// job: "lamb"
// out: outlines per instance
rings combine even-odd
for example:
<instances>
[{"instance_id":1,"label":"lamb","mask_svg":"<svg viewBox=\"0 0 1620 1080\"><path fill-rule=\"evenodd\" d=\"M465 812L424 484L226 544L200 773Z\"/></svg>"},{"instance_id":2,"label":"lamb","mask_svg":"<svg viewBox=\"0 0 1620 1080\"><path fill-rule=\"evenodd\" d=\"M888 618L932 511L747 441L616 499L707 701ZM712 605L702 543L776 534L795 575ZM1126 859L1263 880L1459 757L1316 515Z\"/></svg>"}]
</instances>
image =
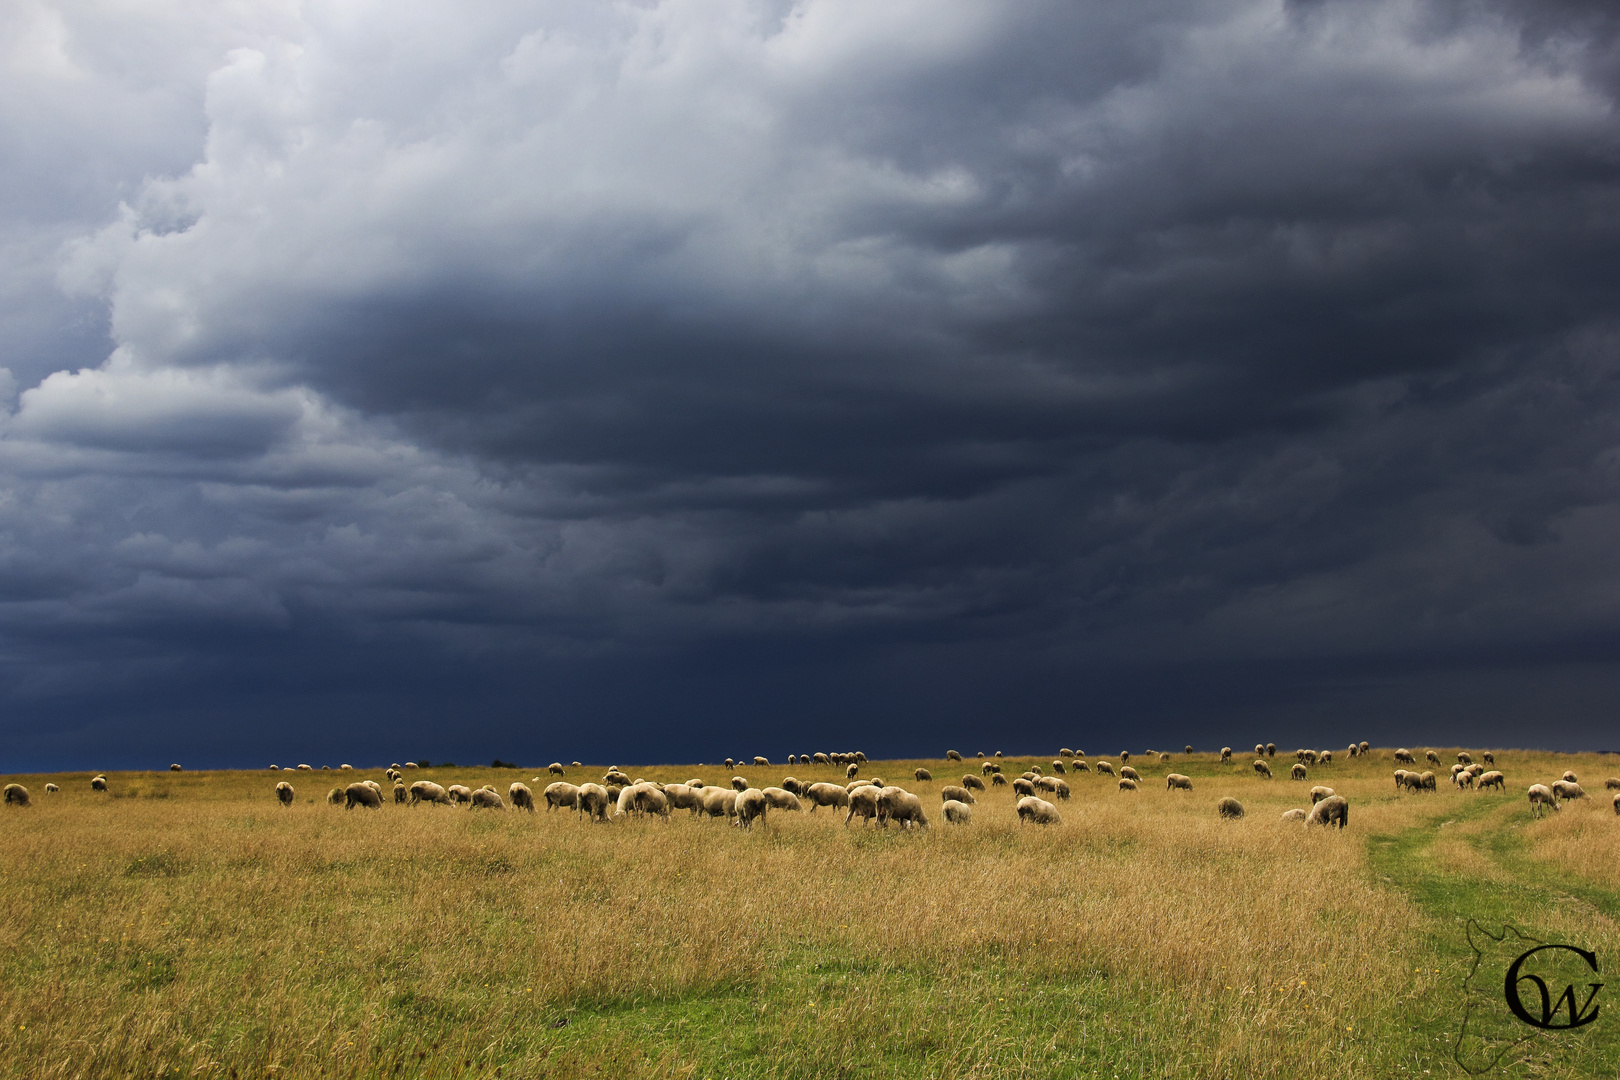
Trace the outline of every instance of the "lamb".
<instances>
[{"instance_id":1,"label":"lamb","mask_svg":"<svg viewBox=\"0 0 1620 1080\"><path fill-rule=\"evenodd\" d=\"M108 783L104 775L98 775L91 779L90 783L93 791L108 791Z\"/></svg>"},{"instance_id":2,"label":"lamb","mask_svg":"<svg viewBox=\"0 0 1620 1080\"><path fill-rule=\"evenodd\" d=\"M4 803L9 805L30 806L30 796L26 787L16 783L7 783L3 790L3 797Z\"/></svg>"},{"instance_id":3,"label":"lamb","mask_svg":"<svg viewBox=\"0 0 1620 1080\"><path fill-rule=\"evenodd\" d=\"M1527 794L1533 813L1538 818L1542 816L1543 808L1549 806L1556 812L1561 809L1554 792L1545 785L1536 784L1529 787Z\"/></svg>"},{"instance_id":4,"label":"lamb","mask_svg":"<svg viewBox=\"0 0 1620 1080\"><path fill-rule=\"evenodd\" d=\"M814 813L819 806L848 807L850 802L850 795L842 786L828 783L814 783L803 792L810 804L809 812Z\"/></svg>"},{"instance_id":5,"label":"lamb","mask_svg":"<svg viewBox=\"0 0 1620 1080\"><path fill-rule=\"evenodd\" d=\"M925 768L917 768L914 772L914 780L921 782L925 782L932 781L931 772Z\"/></svg>"},{"instance_id":6,"label":"lamb","mask_svg":"<svg viewBox=\"0 0 1620 1080\"><path fill-rule=\"evenodd\" d=\"M1285 823L1300 822L1304 822L1307 817L1307 811L1296 808L1284 812L1281 816L1281 821Z\"/></svg>"},{"instance_id":7,"label":"lamb","mask_svg":"<svg viewBox=\"0 0 1620 1080\"><path fill-rule=\"evenodd\" d=\"M947 785L941 789L940 794L942 802L955 801L968 805L976 804L976 798L964 787L953 785Z\"/></svg>"},{"instance_id":8,"label":"lamb","mask_svg":"<svg viewBox=\"0 0 1620 1080\"><path fill-rule=\"evenodd\" d=\"M1342 830L1347 825L1348 811L1348 802L1343 796L1331 795L1314 804L1306 819L1307 826L1315 825L1330 826L1335 825Z\"/></svg>"},{"instance_id":9,"label":"lamb","mask_svg":"<svg viewBox=\"0 0 1620 1080\"><path fill-rule=\"evenodd\" d=\"M286 781L282 781L277 783L274 790L279 803L284 807L290 806L293 802L295 798L295 791L292 785Z\"/></svg>"},{"instance_id":10,"label":"lamb","mask_svg":"<svg viewBox=\"0 0 1620 1080\"><path fill-rule=\"evenodd\" d=\"M1296 763L1290 770L1291 779L1298 781L1302 781L1307 779L1307 769L1305 765L1301 763Z\"/></svg>"},{"instance_id":11,"label":"lamb","mask_svg":"<svg viewBox=\"0 0 1620 1080\"><path fill-rule=\"evenodd\" d=\"M1193 791L1193 784L1191 778L1183 774L1175 773L1167 774L1167 791L1174 789Z\"/></svg>"},{"instance_id":12,"label":"lamb","mask_svg":"<svg viewBox=\"0 0 1620 1080\"><path fill-rule=\"evenodd\" d=\"M970 774L965 774L962 778L962 787L966 789L983 791L986 790L983 780L977 776Z\"/></svg>"},{"instance_id":13,"label":"lamb","mask_svg":"<svg viewBox=\"0 0 1620 1080\"><path fill-rule=\"evenodd\" d=\"M577 807L580 790L578 786L562 781L557 781L550 784L543 790L542 795L547 803L548 812L563 807Z\"/></svg>"},{"instance_id":14,"label":"lamb","mask_svg":"<svg viewBox=\"0 0 1620 1080\"><path fill-rule=\"evenodd\" d=\"M900 823L901 828L916 827L928 828L929 824L920 797L899 787L888 787L881 790L878 797L878 813L877 824L884 828L891 819Z\"/></svg>"},{"instance_id":15,"label":"lamb","mask_svg":"<svg viewBox=\"0 0 1620 1080\"><path fill-rule=\"evenodd\" d=\"M371 786L363 782L349 784L343 791L343 799L346 809L352 810L357 804L368 808L377 809L382 808L382 800L378 791Z\"/></svg>"},{"instance_id":16,"label":"lamb","mask_svg":"<svg viewBox=\"0 0 1620 1080\"><path fill-rule=\"evenodd\" d=\"M513 782L508 789L508 799L514 809L522 809L532 813L535 809L532 791L528 786L518 782Z\"/></svg>"},{"instance_id":17,"label":"lamb","mask_svg":"<svg viewBox=\"0 0 1620 1080\"><path fill-rule=\"evenodd\" d=\"M1224 819L1238 819L1244 817L1245 812L1242 805L1237 799L1230 797L1224 797L1217 803L1217 810L1220 817Z\"/></svg>"},{"instance_id":18,"label":"lamb","mask_svg":"<svg viewBox=\"0 0 1620 1080\"><path fill-rule=\"evenodd\" d=\"M553 762L548 765L548 775L554 775L560 777L566 776L566 772L563 765L559 762Z\"/></svg>"},{"instance_id":19,"label":"lamb","mask_svg":"<svg viewBox=\"0 0 1620 1080\"><path fill-rule=\"evenodd\" d=\"M962 825L970 824L972 820L972 807L958 800L946 800L942 807L944 818L948 823ZM1620 796L1617 796L1617 813L1620 813Z\"/></svg>"},{"instance_id":20,"label":"lamb","mask_svg":"<svg viewBox=\"0 0 1620 1080\"><path fill-rule=\"evenodd\" d=\"M799 812L805 811L798 797L793 793L782 788L768 787L763 790L763 795L771 808Z\"/></svg>"},{"instance_id":21,"label":"lamb","mask_svg":"<svg viewBox=\"0 0 1620 1080\"><path fill-rule=\"evenodd\" d=\"M1095 766L1095 771L1100 774L1114 775L1113 765L1107 761L1098 761Z\"/></svg>"},{"instance_id":22,"label":"lamb","mask_svg":"<svg viewBox=\"0 0 1620 1080\"><path fill-rule=\"evenodd\" d=\"M1313 805L1322 800L1333 796L1336 794L1333 788L1324 786L1316 786L1311 789L1310 795Z\"/></svg>"},{"instance_id":23,"label":"lamb","mask_svg":"<svg viewBox=\"0 0 1620 1080\"><path fill-rule=\"evenodd\" d=\"M1119 772L1120 777L1140 782L1140 776L1134 767L1126 766L1122 766Z\"/></svg>"},{"instance_id":24,"label":"lamb","mask_svg":"<svg viewBox=\"0 0 1620 1080\"><path fill-rule=\"evenodd\" d=\"M1220 754L1220 760L1222 764L1230 764L1232 757L1232 751L1231 747L1227 746L1221 749Z\"/></svg>"},{"instance_id":25,"label":"lamb","mask_svg":"<svg viewBox=\"0 0 1620 1080\"><path fill-rule=\"evenodd\" d=\"M1031 781L1022 777L1018 777L1013 780L1012 785L1015 797L1019 797L1030 796L1034 794L1034 786Z\"/></svg>"},{"instance_id":26,"label":"lamb","mask_svg":"<svg viewBox=\"0 0 1620 1080\"><path fill-rule=\"evenodd\" d=\"M1015 807L1021 824L1030 823L1041 825L1050 825L1061 824L1061 816L1054 805L1036 797L1029 796L1019 800Z\"/></svg>"},{"instance_id":27,"label":"lamb","mask_svg":"<svg viewBox=\"0 0 1620 1080\"><path fill-rule=\"evenodd\" d=\"M1477 789L1482 791L1487 787L1494 787L1505 792L1505 778L1502 772L1493 770L1482 774L1477 781Z\"/></svg>"},{"instance_id":28,"label":"lamb","mask_svg":"<svg viewBox=\"0 0 1620 1080\"><path fill-rule=\"evenodd\" d=\"M753 759L753 764L757 767L770 767L770 761L765 757L756 755Z\"/></svg>"},{"instance_id":29,"label":"lamb","mask_svg":"<svg viewBox=\"0 0 1620 1080\"><path fill-rule=\"evenodd\" d=\"M336 787L329 790L327 797L327 802L331 805L344 805L346 802L346 793L344 788Z\"/></svg>"},{"instance_id":30,"label":"lamb","mask_svg":"<svg viewBox=\"0 0 1620 1080\"><path fill-rule=\"evenodd\" d=\"M408 797L408 790L405 784L401 781L396 781L392 788L395 805L399 805L407 803Z\"/></svg>"},{"instance_id":31,"label":"lamb","mask_svg":"<svg viewBox=\"0 0 1620 1080\"><path fill-rule=\"evenodd\" d=\"M453 805L452 801L445 788L434 782L422 780L414 782L410 785L409 791L410 797L410 805L414 807L420 802L426 801L434 805Z\"/></svg>"},{"instance_id":32,"label":"lamb","mask_svg":"<svg viewBox=\"0 0 1620 1080\"><path fill-rule=\"evenodd\" d=\"M1129 778L1121 778L1118 783L1119 790L1123 792L1128 791L1134 791L1138 790L1138 785L1137 781Z\"/></svg>"},{"instance_id":33,"label":"lamb","mask_svg":"<svg viewBox=\"0 0 1620 1080\"><path fill-rule=\"evenodd\" d=\"M1571 781L1561 780L1552 784L1552 790L1555 797L1560 799L1573 800L1586 797L1584 791L1579 784Z\"/></svg>"},{"instance_id":34,"label":"lamb","mask_svg":"<svg viewBox=\"0 0 1620 1080\"><path fill-rule=\"evenodd\" d=\"M992 774L992 786L1006 786L1008 782L1005 776L1001 772Z\"/></svg>"},{"instance_id":35,"label":"lamb","mask_svg":"<svg viewBox=\"0 0 1620 1080\"><path fill-rule=\"evenodd\" d=\"M877 817L879 788L868 785L849 793L849 811L846 817L845 827L857 814L865 819L873 819Z\"/></svg>"},{"instance_id":36,"label":"lamb","mask_svg":"<svg viewBox=\"0 0 1620 1080\"><path fill-rule=\"evenodd\" d=\"M1268 764L1265 760L1257 758L1253 764L1254 771L1268 779L1272 779L1272 774Z\"/></svg>"}]
</instances>

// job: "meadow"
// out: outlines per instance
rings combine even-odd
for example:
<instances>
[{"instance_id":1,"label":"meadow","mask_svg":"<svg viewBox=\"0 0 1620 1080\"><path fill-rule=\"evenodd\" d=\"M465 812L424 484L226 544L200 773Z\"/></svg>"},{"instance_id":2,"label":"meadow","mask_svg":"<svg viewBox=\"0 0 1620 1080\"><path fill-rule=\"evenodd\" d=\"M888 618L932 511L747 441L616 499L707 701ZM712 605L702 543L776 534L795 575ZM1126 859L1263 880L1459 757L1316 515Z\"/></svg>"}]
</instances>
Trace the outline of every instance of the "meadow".
<instances>
[{"instance_id":1,"label":"meadow","mask_svg":"<svg viewBox=\"0 0 1620 1080\"><path fill-rule=\"evenodd\" d=\"M1589 947L1612 966L1620 955L1620 824L1603 779L1620 774L1620 757L1496 750L1504 793L1440 790L1397 794L1390 749L1311 768L1308 783L1287 779L1291 757L1275 757L1276 780L1257 777L1247 755L1174 754L1167 765L1138 758L1143 790L1122 794L1110 776L1074 774L1059 826L1020 826L1008 787L982 792L971 826L945 826L936 793L979 762L873 761L860 769L921 794L934 822L928 830L844 826L842 813L772 813L750 832L690 816L592 824L567 811L526 813L424 806L345 810L324 800L340 773L254 771L108 774L109 792L91 792L88 773L4 778L30 787L32 806L1 808L0 1077L1205 1077L1209 1078L1454 1076L1471 918ZM1620 1004L1585 1029L1528 1041L1492 1075L1563 1077L1620 1076ZM757 785L845 779L837 767L619 764L632 777L725 784L736 771ZM1278 820L1288 807L1308 807L1311 784L1329 784L1351 801L1347 830L1308 829ZM548 776L533 767L416 769L407 778L498 787ZM1591 797L1535 820L1524 790L1574 769ZM1246 806L1243 820L1220 820L1214 805L1229 794ZM1007 774L1051 764L1051 756L1005 759ZM295 804L282 808L272 793L281 778L297 785ZM1164 790L1169 771L1191 775L1193 792ZM568 769L571 782L600 778L606 765ZM381 765L354 775L383 781Z\"/></svg>"}]
</instances>

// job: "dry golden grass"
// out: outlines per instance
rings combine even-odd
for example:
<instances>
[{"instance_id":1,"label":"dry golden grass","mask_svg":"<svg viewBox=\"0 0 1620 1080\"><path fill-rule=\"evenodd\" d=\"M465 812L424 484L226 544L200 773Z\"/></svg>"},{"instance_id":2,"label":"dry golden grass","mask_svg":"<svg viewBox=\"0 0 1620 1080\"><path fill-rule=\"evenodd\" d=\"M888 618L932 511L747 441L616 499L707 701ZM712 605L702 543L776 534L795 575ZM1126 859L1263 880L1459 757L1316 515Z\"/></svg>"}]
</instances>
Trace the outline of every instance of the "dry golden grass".
<instances>
[{"instance_id":1,"label":"dry golden grass","mask_svg":"<svg viewBox=\"0 0 1620 1080\"><path fill-rule=\"evenodd\" d=\"M1396 795L1387 754L1313 768L1310 784L1264 779L1206 757L1143 765L1144 791L1122 795L1109 777L1077 775L1059 827L1020 827L1007 787L984 793L966 829L939 821L937 790L969 770L935 761L875 763L864 769L923 794L936 825L927 831L843 827L841 815L775 813L750 833L689 816L591 826L568 812L527 814L426 807L344 811L322 801L337 773L113 774L111 794L91 793L86 775L26 778L36 805L6 809L0 853L9 895L0 917L0 1076L199 1076L902 1075L1385 1076L1436 1046L1415 1036L1402 1005L1455 974L1412 959L1440 924L1369 868L1365 836L1402 833L1449 805L1523 816L1523 786L1511 770L1508 794ZM1601 883L1614 881L1616 821L1577 810L1533 826L1534 854ZM1330 783L1353 802L1348 831L1306 831L1277 822L1288 806L1308 806L1311 783ZM742 766L755 784L843 779L839 768ZM501 788L532 773L459 768L414 775ZM720 767L624 767L633 777L729 781ZM1489 858L1462 844L1440 848L1437 858L1463 873L1482 873ZM1245 802L1245 820L1219 821L1213 806L1228 793ZM299 787L294 807L280 808L270 792L283 777ZM1164 773L1193 774L1194 793L1164 791ZM919 763L934 770L932 784L907 780Z\"/></svg>"}]
</instances>

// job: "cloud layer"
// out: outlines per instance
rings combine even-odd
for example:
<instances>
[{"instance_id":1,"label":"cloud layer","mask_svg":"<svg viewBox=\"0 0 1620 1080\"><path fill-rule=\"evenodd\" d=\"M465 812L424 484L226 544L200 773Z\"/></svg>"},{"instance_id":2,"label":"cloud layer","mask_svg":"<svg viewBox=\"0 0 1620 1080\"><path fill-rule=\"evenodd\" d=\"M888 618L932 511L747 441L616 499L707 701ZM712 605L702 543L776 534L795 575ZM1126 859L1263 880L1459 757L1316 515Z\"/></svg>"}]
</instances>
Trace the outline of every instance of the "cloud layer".
<instances>
[{"instance_id":1,"label":"cloud layer","mask_svg":"<svg viewBox=\"0 0 1620 1080\"><path fill-rule=\"evenodd\" d=\"M1603 6L1342 2L1100 5L671 0L662 3L153 5L136 16L30 1L6 17L0 137L16 173L1 213L0 347L11 376L0 448L0 685L13 757L44 762L189 744L221 761L315 743L352 757L428 754L693 758L845 742L919 753L947 734L1023 746L1119 741L1146 724L1167 742L1433 740L1589 745L1602 738L1620 621L1616 284L1620 279L1616 23Z\"/></svg>"}]
</instances>

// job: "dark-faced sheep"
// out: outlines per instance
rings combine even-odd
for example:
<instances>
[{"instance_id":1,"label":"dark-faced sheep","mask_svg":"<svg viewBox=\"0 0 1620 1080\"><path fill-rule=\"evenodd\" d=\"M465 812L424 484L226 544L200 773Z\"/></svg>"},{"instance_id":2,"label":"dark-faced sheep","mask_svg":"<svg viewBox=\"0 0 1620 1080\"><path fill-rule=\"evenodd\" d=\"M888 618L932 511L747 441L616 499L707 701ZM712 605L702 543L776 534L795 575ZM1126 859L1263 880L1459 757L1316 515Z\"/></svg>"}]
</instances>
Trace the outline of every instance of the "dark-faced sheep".
<instances>
[{"instance_id":1,"label":"dark-faced sheep","mask_svg":"<svg viewBox=\"0 0 1620 1080\"><path fill-rule=\"evenodd\" d=\"M1183 774L1176 773L1172 773L1167 775L1166 779L1167 783L1167 791L1174 789L1193 791L1193 784L1191 778Z\"/></svg>"},{"instance_id":2,"label":"dark-faced sheep","mask_svg":"<svg viewBox=\"0 0 1620 1080\"><path fill-rule=\"evenodd\" d=\"M1130 778L1121 778L1118 782L1118 789L1122 792L1132 791L1133 792L1138 790L1138 782Z\"/></svg>"},{"instance_id":3,"label":"dark-faced sheep","mask_svg":"<svg viewBox=\"0 0 1620 1080\"><path fill-rule=\"evenodd\" d=\"M1316 825L1328 826L1335 825L1342 830L1347 825L1348 803L1344 797L1337 795L1331 795L1314 804L1306 819L1307 826Z\"/></svg>"},{"instance_id":4,"label":"dark-faced sheep","mask_svg":"<svg viewBox=\"0 0 1620 1080\"><path fill-rule=\"evenodd\" d=\"M849 792L839 785L827 783L816 783L810 785L803 793L810 805L809 810L813 814L818 806L845 807L849 806Z\"/></svg>"},{"instance_id":5,"label":"dark-faced sheep","mask_svg":"<svg viewBox=\"0 0 1620 1080\"><path fill-rule=\"evenodd\" d=\"M1230 797L1224 797L1217 803L1217 810L1220 817L1224 819L1235 819L1244 817L1244 809L1242 805L1237 799Z\"/></svg>"},{"instance_id":6,"label":"dark-faced sheep","mask_svg":"<svg viewBox=\"0 0 1620 1080\"><path fill-rule=\"evenodd\" d=\"M1533 814L1538 818L1542 815L1544 807L1551 807L1555 812L1561 809L1553 790L1542 784L1536 784L1529 787L1527 795Z\"/></svg>"},{"instance_id":7,"label":"dark-faced sheep","mask_svg":"<svg viewBox=\"0 0 1620 1080\"><path fill-rule=\"evenodd\" d=\"M973 805L977 801L974 795L964 787L953 785L945 785L940 792L942 802L949 801L957 801L967 805Z\"/></svg>"},{"instance_id":8,"label":"dark-faced sheep","mask_svg":"<svg viewBox=\"0 0 1620 1080\"><path fill-rule=\"evenodd\" d=\"M880 788L868 785L856 789L849 793L849 809L845 822L846 828L856 815L866 820L875 819L878 813L877 804Z\"/></svg>"},{"instance_id":9,"label":"dark-faced sheep","mask_svg":"<svg viewBox=\"0 0 1620 1080\"><path fill-rule=\"evenodd\" d=\"M890 786L879 791L877 825L886 828L888 821L893 820L899 823L902 828L921 827L925 828L929 826L920 797L901 788Z\"/></svg>"},{"instance_id":10,"label":"dark-faced sheep","mask_svg":"<svg viewBox=\"0 0 1620 1080\"><path fill-rule=\"evenodd\" d=\"M1370 751L1370 743L1364 740L1359 743L1359 749L1362 756L1364 756Z\"/></svg>"},{"instance_id":11,"label":"dark-faced sheep","mask_svg":"<svg viewBox=\"0 0 1620 1080\"><path fill-rule=\"evenodd\" d=\"M983 780L979 777L971 774L967 774L962 777L962 787L971 790L977 790L982 791L986 789Z\"/></svg>"},{"instance_id":12,"label":"dark-faced sheep","mask_svg":"<svg viewBox=\"0 0 1620 1080\"><path fill-rule=\"evenodd\" d=\"M410 805L414 807L420 802L425 801L433 805L451 805L452 801L446 789L440 785L431 781L419 780L411 784L409 789L410 797Z\"/></svg>"},{"instance_id":13,"label":"dark-faced sheep","mask_svg":"<svg viewBox=\"0 0 1620 1080\"><path fill-rule=\"evenodd\" d=\"M7 805L30 806L30 796L26 787L16 783L7 783L3 790L3 799Z\"/></svg>"},{"instance_id":14,"label":"dark-faced sheep","mask_svg":"<svg viewBox=\"0 0 1620 1080\"><path fill-rule=\"evenodd\" d=\"M942 810L944 818L949 824L963 825L970 824L972 819L972 807L958 800L948 800L943 803Z\"/></svg>"},{"instance_id":15,"label":"dark-faced sheep","mask_svg":"<svg viewBox=\"0 0 1620 1080\"><path fill-rule=\"evenodd\" d=\"M1562 800L1571 800L1580 799L1585 797L1584 791L1578 783L1565 780L1561 780L1554 783L1551 787L1555 797Z\"/></svg>"},{"instance_id":16,"label":"dark-faced sheep","mask_svg":"<svg viewBox=\"0 0 1620 1080\"><path fill-rule=\"evenodd\" d=\"M1488 787L1494 787L1505 792L1505 777L1502 772L1493 770L1484 773L1478 777L1477 788L1481 791Z\"/></svg>"},{"instance_id":17,"label":"dark-faced sheep","mask_svg":"<svg viewBox=\"0 0 1620 1080\"><path fill-rule=\"evenodd\" d=\"M284 807L290 806L293 802L295 798L295 791L292 785L285 781L281 781L275 787L275 794L280 804Z\"/></svg>"},{"instance_id":18,"label":"dark-faced sheep","mask_svg":"<svg viewBox=\"0 0 1620 1080\"><path fill-rule=\"evenodd\" d=\"M1012 782L1012 786L1015 797L1021 797L1033 795L1035 790L1032 781L1021 776L1016 778Z\"/></svg>"},{"instance_id":19,"label":"dark-faced sheep","mask_svg":"<svg viewBox=\"0 0 1620 1080\"><path fill-rule=\"evenodd\" d=\"M108 791L108 782L104 776L99 775L91 779L90 784L93 791L99 791L103 792Z\"/></svg>"},{"instance_id":20,"label":"dark-faced sheep","mask_svg":"<svg viewBox=\"0 0 1620 1080\"><path fill-rule=\"evenodd\" d=\"M522 809L532 813L535 809L533 794L530 788L520 782L513 782L508 789L508 799L514 809Z\"/></svg>"},{"instance_id":21,"label":"dark-faced sheep","mask_svg":"<svg viewBox=\"0 0 1620 1080\"><path fill-rule=\"evenodd\" d=\"M1054 825L1061 823L1061 817L1056 807L1052 804L1036 797L1029 796L1019 800L1015 807L1021 824Z\"/></svg>"},{"instance_id":22,"label":"dark-faced sheep","mask_svg":"<svg viewBox=\"0 0 1620 1080\"><path fill-rule=\"evenodd\" d=\"M349 784L343 791L343 797L346 809L352 809L357 805L373 809L379 809L383 806L380 794L371 786L363 782Z\"/></svg>"},{"instance_id":23,"label":"dark-faced sheep","mask_svg":"<svg viewBox=\"0 0 1620 1080\"><path fill-rule=\"evenodd\" d=\"M768 787L762 790L770 808L796 812L804 812L804 808L796 794L785 789L774 787Z\"/></svg>"},{"instance_id":24,"label":"dark-faced sheep","mask_svg":"<svg viewBox=\"0 0 1620 1080\"><path fill-rule=\"evenodd\" d=\"M1301 763L1296 763L1290 770L1291 779L1297 781L1303 781L1307 779L1307 769L1305 765Z\"/></svg>"},{"instance_id":25,"label":"dark-faced sheep","mask_svg":"<svg viewBox=\"0 0 1620 1080\"><path fill-rule=\"evenodd\" d=\"M1256 759L1253 764L1253 770L1258 774L1263 776L1268 779L1272 779L1272 774L1268 763L1262 759Z\"/></svg>"},{"instance_id":26,"label":"dark-faced sheep","mask_svg":"<svg viewBox=\"0 0 1620 1080\"><path fill-rule=\"evenodd\" d=\"M1324 786L1316 786L1311 789L1310 795L1313 805L1322 800L1333 796L1336 794L1333 788Z\"/></svg>"},{"instance_id":27,"label":"dark-faced sheep","mask_svg":"<svg viewBox=\"0 0 1620 1080\"><path fill-rule=\"evenodd\" d=\"M1191 744L1184 745L1184 754L1190 755L1194 752Z\"/></svg>"}]
</instances>

